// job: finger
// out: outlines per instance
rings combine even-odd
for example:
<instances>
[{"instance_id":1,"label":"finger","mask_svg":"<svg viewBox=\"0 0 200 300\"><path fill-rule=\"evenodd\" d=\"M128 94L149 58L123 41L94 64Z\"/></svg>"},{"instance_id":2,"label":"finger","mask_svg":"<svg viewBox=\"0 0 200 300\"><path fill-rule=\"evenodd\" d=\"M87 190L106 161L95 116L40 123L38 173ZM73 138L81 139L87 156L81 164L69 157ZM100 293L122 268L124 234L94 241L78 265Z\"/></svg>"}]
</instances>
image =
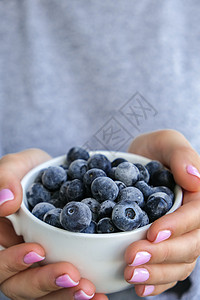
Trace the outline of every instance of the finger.
<instances>
[{"instance_id":1,"label":"finger","mask_svg":"<svg viewBox=\"0 0 200 300\"><path fill-rule=\"evenodd\" d=\"M65 262L58 262L60 263L51 264L40 267L30 268L19 273L11 277L5 281L1 285L1 289L6 296L12 299L20 296L19 300L20 299L36 299L57 290L64 288L70 288L79 284L80 279L80 275L78 271L74 266L69 263ZM93 295L95 291L94 285L90 282L86 280L85 283L86 288L86 292L90 292Z\"/></svg>"},{"instance_id":2,"label":"finger","mask_svg":"<svg viewBox=\"0 0 200 300\"><path fill-rule=\"evenodd\" d=\"M28 243L24 244L20 244L1 251L0 252L0 284L7 279L21 271L22 271L28 268L32 263L40 261L44 258L45 254L43 249L40 245L31 243Z\"/></svg>"},{"instance_id":3,"label":"finger","mask_svg":"<svg viewBox=\"0 0 200 300\"><path fill-rule=\"evenodd\" d=\"M2 217L0 217L0 245L4 247L5 248L18 244L23 242L23 240L22 236L17 236L11 222L7 219Z\"/></svg>"},{"instance_id":4,"label":"finger","mask_svg":"<svg viewBox=\"0 0 200 300\"><path fill-rule=\"evenodd\" d=\"M143 265L138 267L134 267L128 266L125 268L124 275L125 279L128 282L136 285L137 284L146 283L144 284L152 285L169 284L172 282L185 280L191 273L193 271L196 262L189 264L155 264Z\"/></svg>"},{"instance_id":5,"label":"finger","mask_svg":"<svg viewBox=\"0 0 200 300\"><path fill-rule=\"evenodd\" d=\"M0 163L0 216L5 216L13 213L17 211L20 206L22 199L22 189L20 181L30 169L43 162L50 159L49 155L43 151L38 149L30 149L18 153L5 155L5 156L1 158Z\"/></svg>"},{"instance_id":6,"label":"finger","mask_svg":"<svg viewBox=\"0 0 200 300\"><path fill-rule=\"evenodd\" d=\"M128 265L139 266L145 264L157 264L166 263L170 264L177 263L191 263L195 261L200 254L200 230L195 230L180 236L173 239L166 240L165 242L156 244L152 243L147 240L143 240L136 242L132 243L126 250L125 255L125 260Z\"/></svg>"},{"instance_id":7,"label":"finger","mask_svg":"<svg viewBox=\"0 0 200 300\"><path fill-rule=\"evenodd\" d=\"M171 169L175 180L178 184L186 190L191 191L200 191L200 158L196 151L192 147L185 137L180 133L174 130L160 130L150 133L141 135L134 140L133 141L129 148L129 151L138 154L148 157L155 160L158 160L166 166Z\"/></svg>"},{"instance_id":8,"label":"finger","mask_svg":"<svg viewBox=\"0 0 200 300\"><path fill-rule=\"evenodd\" d=\"M135 287L135 291L137 295L141 297L152 296L158 295L169 289L170 289L176 285L177 283L178 282L173 282L169 284L159 285L136 285Z\"/></svg>"},{"instance_id":9,"label":"finger","mask_svg":"<svg viewBox=\"0 0 200 300\"><path fill-rule=\"evenodd\" d=\"M147 239L152 242L160 242L168 238L172 238L191 231L200 228L200 192L193 193L185 192L183 200L184 205L171 214L168 214L160 218L153 222L147 233Z\"/></svg>"},{"instance_id":10,"label":"finger","mask_svg":"<svg viewBox=\"0 0 200 300\"><path fill-rule=\"evenodd\" d=\"M85 279L82 278L80 281L78 286L72 288L59 290L51 293L42 297L38 298L38 300L56 300L54 299L65 300L83 299L102 300L108 300L108 298L106 295L97 293L98 294L94 294L94 290L92 285ZM80 293L80 291L84 291L85 297L84 299L83 297L81 298L79 297Z\"/></svg>"}]
</instances>

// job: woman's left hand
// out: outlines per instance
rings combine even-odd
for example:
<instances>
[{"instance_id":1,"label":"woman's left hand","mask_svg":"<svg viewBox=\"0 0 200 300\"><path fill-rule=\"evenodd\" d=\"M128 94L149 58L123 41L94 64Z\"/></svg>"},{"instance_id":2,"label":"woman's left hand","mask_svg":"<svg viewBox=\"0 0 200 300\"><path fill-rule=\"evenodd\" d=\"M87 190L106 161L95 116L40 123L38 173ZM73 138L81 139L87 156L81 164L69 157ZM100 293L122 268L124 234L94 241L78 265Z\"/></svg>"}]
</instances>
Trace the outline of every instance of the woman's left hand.
<instances>
[{"instance_id":1,"label":"woman's left hand","mask_svg":"<svg viewBox=\"0 0 200 300\"><path fill-rule=\"evenodd\" d=\"M200 158L183 135L177 131L171 130L162 130L142 135L136 138L132 143L129 150L131 152L142 155L161 162L172 171L176 183L182 187L184 192L183 201L183 205L176 211L160 218L154 222L149 229L147 235L147 239L132 243L127 249L125 255L127 266L124 273L125 279L130 283L134 284L136 292L139 296L157 295L174 286L179 281L186 279L194 269L197 259L200 254L200 175L198 171L200 168Z\"/></svg>"}]
</instances>

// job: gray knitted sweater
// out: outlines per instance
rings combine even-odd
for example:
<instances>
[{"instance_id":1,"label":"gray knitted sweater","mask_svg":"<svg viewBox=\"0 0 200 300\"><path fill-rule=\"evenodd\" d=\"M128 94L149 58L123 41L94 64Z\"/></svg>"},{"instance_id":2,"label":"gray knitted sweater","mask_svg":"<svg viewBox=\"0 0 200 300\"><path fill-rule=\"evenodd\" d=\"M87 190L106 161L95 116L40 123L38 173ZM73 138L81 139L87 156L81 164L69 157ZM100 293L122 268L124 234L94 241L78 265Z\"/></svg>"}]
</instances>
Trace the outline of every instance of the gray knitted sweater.
<instances>
[{"instance_id":1,"label":"gray knitted sweater","mask_svg":"<svg viewBox=\"0 0 200 300\"><path fill-rule=\"evenodd\" d=\"M199 100L200 96L200 54L200 33L199 24L200 4L198 0L145 0L137 1L133 0L105 1L87 0L83 1L79 0L70 1L66 0L1 0L0 5L0 155L30 147L39 147L54 156L64 154L71 146L78 145L93 149L104 149L125 151L132 139L141 133L163 128L172 128L180 131L186 136L196 150L200 152L200 124L199 120L200 110ZM190 299L195 300L200 298L200 291L197 279L200 274L198 265L191 276L192 287L182 295L182 300ZM136 300L133 289L110 296L110 300ZM156 299L178 299L175 293L159 295Z\"/></svg>"}]
</instances>

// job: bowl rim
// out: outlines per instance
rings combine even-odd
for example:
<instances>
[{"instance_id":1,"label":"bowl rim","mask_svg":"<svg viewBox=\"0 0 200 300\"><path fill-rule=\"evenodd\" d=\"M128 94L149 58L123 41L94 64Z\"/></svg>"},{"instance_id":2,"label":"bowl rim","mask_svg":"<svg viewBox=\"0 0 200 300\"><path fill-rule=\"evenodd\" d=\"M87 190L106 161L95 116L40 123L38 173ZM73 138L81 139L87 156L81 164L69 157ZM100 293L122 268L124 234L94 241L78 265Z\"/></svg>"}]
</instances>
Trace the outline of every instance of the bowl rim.
<instances>
[{"instance_id":1,"label":"bowl rim","mask_svg":"<svg viewBox=\"0 0 200 300\"><path fill-rule=\"evenodd\" d=\"M149 227L153 224L153 222L139 228L130 231L110 233L106 233L90 234L86 233L76 232L69 231L65 229L55 227L46 223L34 216L31 212L27 207L25 203L26 201L26 195L27 183L31 177L36 177L39 171L49 166L62 164L66 158L66 155L61 155L51 159L37 166L32 169L22 178L21 182L23 193L23 199L20 207L17 213L18 214L21 212L25 213L34 223L37 223L47 229L61 234L78 238L84 238L93 239L95 238L100 239L115 238L131 236L138 233L138 234L142 232L146 232ZM140 160L146 161L146 163L153 160L137 154L115 151L111 151L99 150L97 151L89 151L90 156L96 154L110 155L114 154L113 158L117 158L116 155L119 157L122 156L130 157L133 161L134 158ZM182 198L183 194L182 189L177 183L174 191L176 196L176 200L173 205L171 209L164 215L166 215L175 211L181 206L182 202Z\"/></svg>"}]
</instances>

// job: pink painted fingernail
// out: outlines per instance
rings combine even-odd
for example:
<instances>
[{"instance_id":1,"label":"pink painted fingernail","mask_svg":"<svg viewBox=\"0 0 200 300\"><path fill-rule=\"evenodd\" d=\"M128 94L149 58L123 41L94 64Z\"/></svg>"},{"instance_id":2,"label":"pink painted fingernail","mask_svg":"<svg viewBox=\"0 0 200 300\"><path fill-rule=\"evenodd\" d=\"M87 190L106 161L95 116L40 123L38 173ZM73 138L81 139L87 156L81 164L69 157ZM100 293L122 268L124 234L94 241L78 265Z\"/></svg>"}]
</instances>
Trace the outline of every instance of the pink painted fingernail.
<instances>
[{"instance_id":1,"label":"pink painted fingernail","mask_svg":"<svg viewBox=\"0 0 200 300\"><path fill-rule=\"evenodd\" d=\"M167 239L171 236L171 231L169 230L164 230L162 231L161 231L158 233L156 238L153 243L158 243L163 241Z\"/></svg>"},{"instance_id":2,"label":"pink painted fingernail","mask_svg":"<svg viewBox=\"0 0 200 300\"><path fill-rule=\"evenodd\" d=\"M136 268L134 271L134 272L130 280L128 281L131 282L142 282L146 281L149 277L149 271L148 273L147 269L143 268Z\"/></svg>"},{"instance_id":3,"label":"pink painted fingernail","mask_svg":"<svg viewBox=\"0 0 200 300\"><path fill-rule=\"evenodd\" d=\"M141 265L146 263L150 260L151 256L151 254L145 251L140 251L142 252L138 252L135 257L132 263L128 265L131 266L136 266Z\"/></svg>"},{"instance_id":4,"label":"pink painted fingernail","mask_svg":"<svg viewBox=\"0 0 200 300\"><path fill-rule=\"evenodd\" d=\"M147 296L151 294L152 294L153 290L154 292L155 287L152 285L146 285L144 289L143 295L141 296Z\"/></svg>"},{"instance_id":5,"label":"pink painted fingernail","mask_svg":"<svg viewBox=\"0 0 200 300\"><path fill-rule=\"evenodd\" d=\"M198 170L196 169L197 168L191 165L189 165L186 167L187 173L188 173L197 177L200 179L200 174Z\"/></svg>"},{"instance_id":6,"label":"pink painted fingernail","mask_svg":"<svg viewBox=\"0 0 200 300\"><path fill-rule=\"evenodd\" d=\"M45 259L45 257L41 256L35 252L33 251L30 252L24 256L24 263L29 264L30 264L41 261Z\"/></svg>"},{"instance_id":7,"label":"pink painted fingernail","mask_svg":"<svg viewBox=\"0 0 200 300\"><path fill-rule=\"evenodd\" d=\"M80 283L78 282L76 282L72 280L68 274L63 274L65 275L62 275L56 278L56 285L60 287L67 288L76 286Z\"/></svg>"},{"instance_id":8,"label":"pink painted fingernail","mask_svg":"<svg viewBox=\"0 0 200 300\"><path fill-rule=\"evenodd\" d=\"M74 299L77 300L83 300L92 299L94 296L94 294L90 296L85 293L84 291L80 290L78 291L74 294Z\"/></svg>"},{"instance_id":9,"label":"pink painted fingernail","mask_svg":"<svg viewBox=\"0 0 200 300\"><path fill-rule=\"evenodd\" d=\"M11 190L7 189L2 189L0 192L0 205L1 205L6 202L10 200L13 200L14 199L14 195Z\"/></svg>"}]
</instances>

